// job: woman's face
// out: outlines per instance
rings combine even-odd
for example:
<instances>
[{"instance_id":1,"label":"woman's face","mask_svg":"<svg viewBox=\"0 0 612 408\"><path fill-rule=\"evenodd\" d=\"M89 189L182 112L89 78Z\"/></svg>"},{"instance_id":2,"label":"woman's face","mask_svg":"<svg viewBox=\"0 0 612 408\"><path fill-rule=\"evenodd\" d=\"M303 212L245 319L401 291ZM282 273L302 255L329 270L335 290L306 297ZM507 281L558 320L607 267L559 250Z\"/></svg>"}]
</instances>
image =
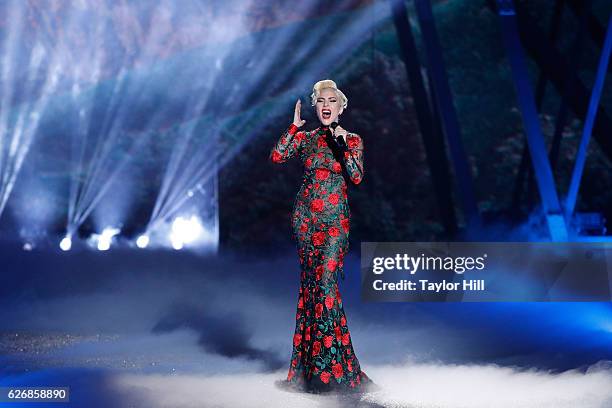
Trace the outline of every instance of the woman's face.
<instances>
[{"instance_id":1,"label":"woman's face","mask_svg":"<svg viewBox=\"0 0 612 408\"><path fill-rule=\"evenodd\" d=\"M335 90L331 88L325 88L320 91L315 103L315 107L318 118L322 125L328 126L333 122L337 122L338 116L343 112L342 103Z\"/></svg>"}]
</instances>

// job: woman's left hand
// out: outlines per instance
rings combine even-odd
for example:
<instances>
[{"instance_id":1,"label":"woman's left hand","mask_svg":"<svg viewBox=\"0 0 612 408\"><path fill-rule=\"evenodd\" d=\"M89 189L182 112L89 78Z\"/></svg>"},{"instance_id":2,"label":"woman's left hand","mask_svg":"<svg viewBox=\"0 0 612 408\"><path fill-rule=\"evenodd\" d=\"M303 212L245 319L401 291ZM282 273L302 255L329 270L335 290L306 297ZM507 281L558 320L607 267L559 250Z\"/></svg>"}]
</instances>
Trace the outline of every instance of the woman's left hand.
<instances>
[{"instance_id":1,"label":"woman's left hand","mask_svg":"<svg viewBox=\"0 0 612 408\"><path fill-rule=\"evenodd\" d=\"M336 138L341 137L344 141L346 144L346 139L348 132L340 126L338 126L335 128L334 135Z\"/></svg>"}]
</instances>

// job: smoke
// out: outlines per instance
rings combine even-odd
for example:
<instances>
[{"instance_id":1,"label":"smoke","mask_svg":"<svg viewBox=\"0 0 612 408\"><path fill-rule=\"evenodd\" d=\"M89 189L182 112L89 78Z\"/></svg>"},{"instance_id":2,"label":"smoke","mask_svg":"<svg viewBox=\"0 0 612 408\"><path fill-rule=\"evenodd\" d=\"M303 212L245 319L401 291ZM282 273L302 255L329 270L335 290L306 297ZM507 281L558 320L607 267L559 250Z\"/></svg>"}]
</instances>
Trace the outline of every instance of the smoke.
<instances>
[{"instance_id":1,"label":"smoke","mask_svg":"<svg viewBox=\"0 0 612 408\"><path fill-rule=\"evenodd\" d=\"M612 371L609 367L593 366L585 372L569 371L557 374L545 371L501 367L494 365L464 365L418 364L409 361L396 365L368 366L367 373L383 390L366 394L356 400L333 396L290 393L275 388L274 381L286 374L284 371L270 374L244 374L213 376L182 375L174 376L152 375L122 375L114 379L115 388L122 392L134 389L146 394L151 408L171 406L178 408L201 407L347 407L373 407L465 408L517 408L521 407L558 408L572 407L591 408L609 406L612 402Z\"/></svg>"},{"instance_id":2,"label":"smoke","mask_svg":"<svg viewBox=\"0 0 612 408\"><path fill-rule=\"evenodd\" d=\"M274 351L261 349L251 346L249 342L251 333L247 327L242 316L234 312L230 313L223 310L212 312L206 312L188 304L177 304L153 327L152 332L157 334L171 332L181 328L189 328L199 334L198 343L206 352L215 353L228 358L245 358L249 360L261 361L267 370L276 370L285 365L285 361L281 360Z\"/></svg>"}]
</instances>

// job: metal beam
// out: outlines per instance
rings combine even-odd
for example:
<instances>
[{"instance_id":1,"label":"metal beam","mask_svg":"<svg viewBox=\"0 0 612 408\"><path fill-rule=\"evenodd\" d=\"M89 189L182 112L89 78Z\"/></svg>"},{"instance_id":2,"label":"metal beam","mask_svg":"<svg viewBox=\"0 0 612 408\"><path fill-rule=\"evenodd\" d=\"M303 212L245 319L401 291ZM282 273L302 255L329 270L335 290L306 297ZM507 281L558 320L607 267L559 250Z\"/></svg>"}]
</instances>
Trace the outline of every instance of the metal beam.
<instances>
[{"instance_id":1,"label":"metal beam","mask_svg":"<svg viewBox=\"0 0 612 408\"><path fill-rule=\"evenodd\" d=\"M549 156L552 168L554 172L558 158L563 130L569 114L569 106L568 101L574 98L574 83L568 72L576 72L582 57L583 41L585 29L588 22L587 18L590 8L592 0L585 0L582 6L581 14L579 14L579 27L574 40L571 51L570 68L567 72L562 92L562 98L555 124L555 130L551 146L549 152Z\"/></svg>"},{"instance_id":2,"label":"metal beam","mask_svg":"<svg viewBox=\"0 0 612 408\"><path fill-rule=\"evenodd\" d=\"M586 159L588 145L591 137L606 74L612 46L612 14L608 22L608 26L604 44L599 63L597 74L591 95L589 106L584 125L583 132L572 175L571 182L565 204L565 215L567 220L571 220L576 203L578 191Z\"/></svg>"},{"instance_id":3,"label":"metal beam","mask_svg":"<svg viewBox=\"0 0 612 408\"><path fill-rule=\"evenodd\" d=\"M568 234L566 224L561 209L541 130L533 92L529 83L529 76L523 50L520 41L518 32L514 5L511 0L498 0L498 8L503 38L511 68L527 138L530 153L542 204L548 227L549 232L553 241L562 241L567 240Z\"/></svg>"},{"instance_id":4,"label":"metal beam","mask_svg":"<svg viewBox=\"0 0 612 408\"><path fill-rule=\"evenodd\" d=\"M527 201L529 210L531 210L533 203L533 192L534 188L533 168L530 163L529 158L529 152L528 141L526 138L524 141L519 169L515 180L512 203L512 209L518 215L520 209L520 205L523 188L526 180ZM555 0L555 4L549 32L550 41L554 44L556 41L564 3L565 0ZM546 86L548 81L544 71L540 70L535 92L536 106L539 113L546 91ZM495 9L494 1L489 1L489 6Z\"/></svg>"},{"instance_id":5,"label":"metal beam","mask_svg":"<svg viewBox=\"0 0 612 408\"><path fill-rule=\"evenodd\" d=\"M531 57L545 72L552 84L561 92L567 75L571 77L571 81L575 86L574 98L568 101L573 112L579 117L586 117L590 96L590 92L583 83L575 71L571 70L566 58L547 40L546 35L539 30L537 22L530 18L527 12L518 12L516 16L518 23L519 34L523 45ZM600 107L594 124L593 135L604 153L612 160L612 140L609 136L612 132L612 121L602 107Z\"/></svg>"},{"instance_id":6,"label":"metal beam","mask_svg":"<svg viewBox=\"0 0 612 408\"><path fill-rule=\"evenodd\" d=\"M389 0L392 16L409 81L412 95L415 102L414 106L425 150L427 162L430 169L439 211L446 231L449 236L453 236L457 231L457 222L453 203L451 179L444 141L441 133L435 127L432 113L429 106L427 93L421 73L421 66L418 60L418 54L404 1L405 0Z\"/></svg>"},{"instance_id":7,"label":"metal beam","mask_svg":"<svg viewBox=\"0 0 612 408\"><path fill-rule=\"evenodd\" d=\"M466 220L468 235L480 225L480 218L474 191L472 176L461 138L460 128L456 112L453 103L452 95L446 74L445 66L435 26L430 0L415 0L415 4L428 62L427 67L432 81L430 87L434 101L437 105L443 128L448 142L455 175L458 185L458 193Z\"/></svg>"},{"instance_id":8,"label":"metal beam","mask_svg":"<svg viewBox=\"0 0 612 408\"><path fill-rule=\"evenodd\" d=\"M600 21L593 13L589 11L586 16L588 22L587 26L592 38L595 42L599 48L603 48L605 39L606 31ZM569 0L570 9L575 13L580 14L583 2L583 0ZM612 65L608 67L608 70L612 70Z\"/></svg>"}]
</instances>

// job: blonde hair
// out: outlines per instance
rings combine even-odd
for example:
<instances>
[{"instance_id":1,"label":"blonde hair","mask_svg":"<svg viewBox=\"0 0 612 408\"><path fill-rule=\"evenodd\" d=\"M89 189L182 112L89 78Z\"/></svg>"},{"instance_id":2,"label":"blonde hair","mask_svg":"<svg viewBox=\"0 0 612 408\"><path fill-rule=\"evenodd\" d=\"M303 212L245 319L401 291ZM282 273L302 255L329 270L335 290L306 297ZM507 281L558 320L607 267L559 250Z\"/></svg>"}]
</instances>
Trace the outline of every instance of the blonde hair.
<instances>
[{"instance_id":1,"label":"blonde hair","mask_svg":"<svg viewBox=\"0 0 612 408\"><path fill-rule=\"evenodd\" d=\"M328 88L333 89L342 102L341 107L347 109L348 99L343 92L339 89L334 81L329 79L318 81L318 82L314 84L313 89L311 96L311 102L312 106L315 106L316 100L323 89Z\"/></svg>"}]
</instances>

